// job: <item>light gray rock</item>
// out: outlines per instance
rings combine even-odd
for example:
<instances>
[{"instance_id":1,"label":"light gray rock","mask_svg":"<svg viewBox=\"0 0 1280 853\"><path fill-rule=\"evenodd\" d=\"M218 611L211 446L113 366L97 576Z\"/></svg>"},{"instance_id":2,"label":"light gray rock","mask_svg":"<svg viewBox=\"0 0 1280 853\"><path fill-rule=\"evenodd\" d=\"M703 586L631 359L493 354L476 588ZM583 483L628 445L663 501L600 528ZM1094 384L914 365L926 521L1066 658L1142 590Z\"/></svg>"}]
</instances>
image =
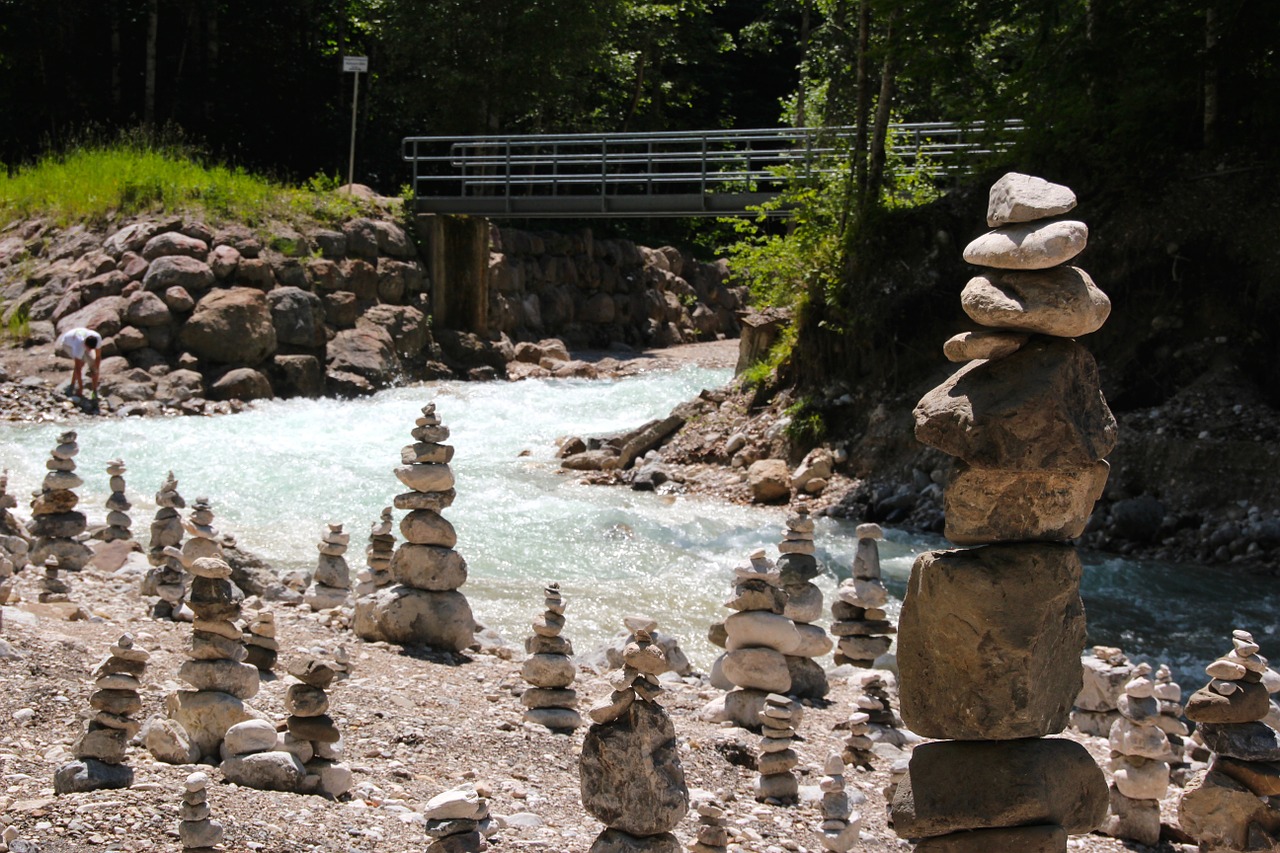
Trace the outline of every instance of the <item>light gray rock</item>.
<instances>
[{"instance_id":1,"label":"light gray rock","mask_svg":"<svg viewBox=\"0 0 1280 853\"><path fill-rule=\"evenodd\" d=\"M1013 172L1005 174L990 187L987 215L987 225L992 228L1008 224L1027 222L1062 215L1074 209L1077 203L1076 195L1070 188L1034 176Z\"/></svg>"},{"instance_id":2,"label":"light gray rock","mask_svg":"<svg viewBox=\"0 0 1280 853\"><path fill-rule=\"evenodd\" d=\"M465 559L457 552L450 548L406 543L397 548L393 555L390 570L394 578L399 582L418 589L436 591L456 590L467 581L467 565Z\"/></svg>"},{"instance_id":3,"label":"light gray rock","mask_svg":"<svg viewBox=\"0 0 1280 853\"><path fill-rule=\"evenodd\" d=\"M991 329L986 329L959 333L946 341L943 348L944 355L949 361L959 363L981 359L998 359L1008 356L1020 349L1029 340L1029 336L1022 333Z\"/></svg>"},{"instance_id":4,"label":"light gray rock","mask_svg":"<svg viewBox=\"0 0 1280 853\"><path fill-rule=\"evenodd\" d=\"M1084 222L1073 220L1053 220L1008 225L989 232L971 242L963 252L964 260L972 264L1003 269L1034 270L1045 269L1065 263L1083 251L1087 243L1088 229Z\"/></svg>"},{"instance_id":5,"label":"light gray rock","mask_svg":"<svg viewBox=\"0 0 1280 853\"><path fill-rule=\"evenodd\" d=\"M476 628L470 607L465 597L457 591L437 592L412 588L401 584L379 591L373 603L374 629L378 638L401 644L418 644L451 651L460 651L472 645Z\"/></svg>"},{"instance_id":6,"label":"light gray rock","mask_svg":"<svg viewBox=\"0 0 1280 853\"><path fill-rule=\"evenodd\" d=\"M668 832L680 824L688 809L689 799L674 729L666 713L653 702L636 701L618 719L604 725L593 725L586 734L579 763L582 801L588 812L611 828L634 835L647 836Z\"/></svg>"},{"instance_id":7,"label":"light gray rock","mask_svg":"<svg viewBox=\"0 0 1280 853\"><path fill-rule=\"evenodd\" d=\"M1085 271L1073 266L1062 266L1040 271L994 271L972 278L961 293L961 305L970 318L983 326L1071 338L1087 335L1101 328L1111 312L1110 300Z\"/></svg>"},{"instance_id":8,"label":"light gray rock","mask_svg":"<svg viewBox=\"0 0 1280 853\"><path fill-rule=\"evenodd\" d=\"M278 736L275 726L268 721L255 719L236 724L227 730L221 748L221 755L224 759L232 756L271 751L275 749Z\"/></svg>"},{"instance_id":9,"label":"light gray rock","mask_svg":"<svg viewBox=\"0 0 1280 853\"><path fill-rule=\"evenodd\" d=\"M284 791L299 791L307 771L294 753L279 751L270 751L244 755L231 756L223 761L219 768L227 781L259 790Z\"/></svg>"},{"instance_id":10,"label":"light gray rock","mask_svg":"<svg viewBox=\"0 0 1280 853\"><path fill-rule=\"evenodd\" d=\"M787 695L791 689L791 677L788 670L786 656L770 648L760 647L749 647L727 652L722 661L723 674L736 686Z\"/></svg>"}]
</instances>

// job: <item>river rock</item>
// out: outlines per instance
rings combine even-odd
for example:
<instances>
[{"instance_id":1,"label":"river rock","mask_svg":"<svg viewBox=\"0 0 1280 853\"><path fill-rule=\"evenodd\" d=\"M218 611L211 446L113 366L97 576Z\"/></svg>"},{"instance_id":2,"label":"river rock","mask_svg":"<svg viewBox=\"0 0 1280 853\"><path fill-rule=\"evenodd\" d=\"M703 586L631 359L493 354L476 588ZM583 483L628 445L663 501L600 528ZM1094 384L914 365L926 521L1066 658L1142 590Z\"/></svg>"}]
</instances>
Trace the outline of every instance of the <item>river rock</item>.
<instances>
[{"instance_id":1,"label":"river rock","mask_svg":"<svg viewBox=\"0 0 1280 853\"><path fill-rule=\"evenodd\" d=\"M742 648L762 646L771 648L784 654L792 654L801 645L801 639L792 620L782 615L764 611L742 611L730 615L724 623L727 634L726 648L730 651Z\"/></svg>"},{"instance_id":2,"label":"river rock","mask_svg":"<svg viewBox=\"0 0 1280 853\"><path fill-rule=\"evenodd\" d=\"M1012 223L1028 222L1064 214L1075 208L1077 201L1074 191L1064 185L1053 183L1041 178L1011 171L1002 177L990 187L987 215L987 226L996 227Z\"/></svg>"},{"instance_id":3,"label":"river rock","mask_svg":"<svg viewBox=\"0 0 1280 853\"><path fill-rule=\"evenodd\" d=\"M217 691L178 691L169 698L172 708L171 717L186 733L193 747L198 750L201 756L218 756L220 743L226 731L234 725L257 716L257 712L251 711L242 700L228 693Z\"/></svg>"},{"instance_id":4,"label":"river rock","mask_svg":"<svg viewBox=\"0 0 1280 853\"><path fill-rule=\"evenodd\" d=\"M581 791L583 804L587 811L612 829L639 836L650 836L668 832L680 823L688 809L689 797L679 759L679 751L672 722L661 708L648 701L636 701L618 718L608 724L591 726L584 740L580 764Z\"/></svg>"},{"instance_id":5,"label":"river rock","mask_svg":"<svg viewBox=\"0 0 1280 853\"><path fill-rule=\"evenodd\" d=\"M1178 803L1178 819L1180 827L1208 850L1227 850L1268 849L1250 846L1251 827L1256 827L1274 836L1280 833L1280 816L1257 796L1231 777L1214 770L1201 770L1190 779L1185 792Z\"/></svg>"},{"instance_id":6,"label":"river rock","mask_svg":"<svg viewBox=\"0 0 1280 853\"><path fill-rule=\"evenodd\" d=\"M219 767L224 777L230 782L259 790L291 792L298 792L307 770L295 754L282 751L267 751L252 754L234 755L224 760Z\"/></svg>"},{"instance_id":7,"label":"river rock","mask_svg":"<svg viewBox=\"0 0 1280 853\"><path fill-rule=\"evenodd\" d=\"M779 459L763 459L753 462L749 467L747 473L747 484L752 500L757 503L777 503L790 498L792 488L790 470L785 460Z\"/></svg>"},{"instance_id":8,"label":"river rock","mask_svg":"<svg viewBox=\"0 0 1280 853\"><path fill-rule=\"evenodd\" d=\"M448 547L403 543L395 551L389 568L394 579L399 582L422 590L441 591L455 590L467 581L467 565L465 559L457 552Z\"/></svg>"},{"instance_id":9,"label":"river rock","mask_svg":"<svg viewBox=\"0 0 1280 853\"><path fill-rule=\"evenodd\" d=\"M1083 468L1055 470L1023 471L971 467L959 462L944 492L945 536L955 544L966 545L1005 541L1043 541L1058 542L1079 537L1083 532L1096 502L1102 495L1110 470L1107 462L1099 461Z\"/></svg>"},{"instance_id":10,"label":"river rock","mask_svg":"<svg viewBox=\"0 0 1280 853\"><path fill-rule=\"evenodd\" d=\"M1218 754L1213 758L1211 769L1233 779L1257 795L1271 797L1280 796L1280 762L1254 762L1242 761Z\"/></svg>"},{"instance_id":11,"label":"river rock","mask_svg":"<svg viewBox=\"0 0 1280 853\"><path fill-rule=\"evenodd\" d=\"M1110 315L1111 301L1094 283L1087 273L1075 266L1062 266L1051 269L1030 272L1014 271L994 271L972 278L962 291L961 304L969 318L984 326L1068 338L1080 337L1098 331Z\"/></svg>"},{"instance_id":12,"label":"river rock","mask_svg":"<svg viewBox=\"0 0 1280 853\"><path fill-rule=\"evenodd\" d=\"M1053 220L1011 224L1000 227L977 238L968 244L963 253L964 260L972 264L1003 269L1028 270L1042 270L1064 264L1083 251L1087 243L1088 229L1085 223L1075 220Z\"/></svg>"},{"instance_id":13,"label":"river rock","mask_svg":"<svg viewBox=\"0 0 1280 853\"><path fill-rule=\"evenodd\" d=\"M944 355L949 361L958 363L981 359L999 359L1010 355L1023 347L1029 339L1030 335L1002 330L984 329L960 333L947 340L943 348Z\"/></svg>"},{"instance_id":14,"label":"river rock","mask_svg":"<svg viewBox=\"0 0 1280 853\"><path fill-rule=\"evenodd\" d=\"M134 773L131 767L118 763L108 763L91 758L85 758L72 761L59 767L54 776L54 789L57 794L75 793L92 791L129 788L133 784Z\"/></svg>"},{"instance_id":15,"label":"river rock","mask_svg":"<svg viewBox=\"0 0 1280 853\"><path fill-rule=\"evenodd\" d=\"M251 367L258 365L276 351L276 335L270 309L265 294L255 288L235 287L212 290L201 299L179 334L179 342L182 347L203 360L221 364L241 364Z\"/></svg>"},{"instance_id":16,"label":"river rock","mask_svg":"<svg viewBox=\"0 0 1280 853\"><path fill-rule=\"evenodd\" d=\"M786 694L791 691L792 681L786 656L771 648L759 647L748 647L730 651L725 655L722 666L725 676L736 685L745 688L761 690L772 693Z\"/></svg>"},{"instance_id":17,"label":"river rock","mask_svg":"<svg viewBox=\"0 0 1280 853\"><path fill-rule=\"evenodd\" d=\"M1067 832L1059 825L1041 825L995 829L975 830L922 839L914 848L914 853L1013 853L1063 853L1067 850Z\"/></svg>"},{"instance_id":18,"label":"river rock","mask_svg":"<svg viewBox=\"0 0 1280 853\"><path fill-rule=\"evenodd\" d=\"M390 642L402 644L423 644L432 647L456 652L467 648L474 642L475 622L466 598L455 590L441 592L419 589L403 585L395 585L378 593L374 600L374 623L380 636Z\"/></svg>"},{"instance_id":19,"label":"river rock","mask_svg":"<svg viewBox=\"0 0 1280 853\"><path fill-rule=\"evenodd\" d=\"M684 848L676 837L670 833L645 836L637 836L609 827L599 835L589 849L587 853L684 853Z\"/></svg>"},{"instance_id":20,"label":"river rock","mask_svg":"<svg viewBox=\"0 0 1280 853\"><path fill-rule=\"evenodd\" d=\"M1263 719L1270 711L1269 695L1262 684L1235 680L1236 689L1227 697L1207 687L1199 689L1188 698L1185 710L1186 717L1196 723L1224 724L1249 723Z\"/></svg>"},{"instance_id":21,"label":"river rock","mask_svg":"<svg viewBox=\"0 0 1280 853\"><path fill-rule=\"evenodd\" d=\"M395 476L407 487L417 492L442 492L454 488L454 477L449 466L441 464L422 463L422 464L399 466L394 469Z\"/></svg>"},{"instance_id":22,"label":"river rock","mask_svg":"<svg viewBox=\"0 0 1280 853\"><path fill-rule=\"evenodd\" d=\"M401 520L400 529L407 543L423 546L437 546L452 549L457 542L457 536L452 524L437 513L429 510L416 510L409 513Z\"/></svg>"}]
</instances>

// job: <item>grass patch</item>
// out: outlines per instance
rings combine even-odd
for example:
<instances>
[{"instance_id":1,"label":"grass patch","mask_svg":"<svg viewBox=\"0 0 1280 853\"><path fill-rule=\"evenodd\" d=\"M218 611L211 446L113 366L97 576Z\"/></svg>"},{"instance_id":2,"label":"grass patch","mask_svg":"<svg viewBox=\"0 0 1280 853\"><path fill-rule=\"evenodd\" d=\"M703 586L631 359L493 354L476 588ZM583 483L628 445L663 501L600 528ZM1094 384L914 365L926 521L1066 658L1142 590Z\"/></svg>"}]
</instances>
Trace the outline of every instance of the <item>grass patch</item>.
<instances>
[{"instance_id":1,"label":"grass patch","mask_svg":"<svg viewBox=\"0 0 1280 853\"><path fill-rule=\"evenodd\" d=\"M367 203L334 191L337 180L323 177L313 179L303 188L286 187L238 168L204 163L196 153L176 146L167 147L128 140L108 145L92 145L46 156L33 165L21 168L7 177L0 175L0 220L44 217L64 226L77 223L99 223L120 217L159 212L197 215L212 223L239 221L252 227L274 219L308 219L321 222L335 222L366 213Z\"/></svg>"},{"instance_id":2,"label":"grass patch","mask_svg":"<svg viewBox=\"0 0 1280 853\"><path fill-rule=\"evenodd\" d=\"M25 341L31 334L28 306L24 304L19 306L16 310L10 313L4 325L0 327L0 338L6 338L18 342ZM4 304L0 303L1 310Z\"/></svg>"}]
</instances>

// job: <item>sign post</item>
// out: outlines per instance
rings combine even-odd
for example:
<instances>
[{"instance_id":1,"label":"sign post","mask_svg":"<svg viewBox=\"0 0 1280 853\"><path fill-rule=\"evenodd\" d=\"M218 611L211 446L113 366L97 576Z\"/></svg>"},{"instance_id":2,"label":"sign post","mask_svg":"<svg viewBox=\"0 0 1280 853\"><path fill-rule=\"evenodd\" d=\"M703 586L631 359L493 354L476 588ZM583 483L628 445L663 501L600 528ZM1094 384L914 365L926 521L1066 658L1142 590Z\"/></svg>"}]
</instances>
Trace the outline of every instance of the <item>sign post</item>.
<instances>
[{"instance_id":1,"label":"sign post","mask_svg":"<svg viewBox=\"0 0 1280 853\"><path fill-rule=\"evenodd\" d=\"M348 189L350 194L353 181L355 150L358 94L359 88L359 77L361 73L368 71L368 56L343 56L343 73L354 72L354 79L348 175Z\"/></svg>"}]
</instances>

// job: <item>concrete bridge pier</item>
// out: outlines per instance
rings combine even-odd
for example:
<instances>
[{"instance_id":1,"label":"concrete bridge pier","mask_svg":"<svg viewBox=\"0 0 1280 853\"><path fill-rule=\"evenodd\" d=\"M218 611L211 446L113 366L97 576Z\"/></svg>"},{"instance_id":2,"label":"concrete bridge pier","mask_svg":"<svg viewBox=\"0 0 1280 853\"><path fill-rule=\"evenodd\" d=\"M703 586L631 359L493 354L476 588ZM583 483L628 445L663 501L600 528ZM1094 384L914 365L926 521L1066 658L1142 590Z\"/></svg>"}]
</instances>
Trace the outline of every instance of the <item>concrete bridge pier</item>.
<instances>
[{"instance_id":1,"label":"concrete bridge pier","mask_svg":"<svg viewBox=\"0 0 1280 853\"><path fill-rule=\"evenodd\" d=\"M415 219L420 245L426 248L428 270L432 285L432 328L469 332L481 335L487 335L488 291L489 221L482 217L436 214L418 214Z\"/></svg>"}]
</instances>

